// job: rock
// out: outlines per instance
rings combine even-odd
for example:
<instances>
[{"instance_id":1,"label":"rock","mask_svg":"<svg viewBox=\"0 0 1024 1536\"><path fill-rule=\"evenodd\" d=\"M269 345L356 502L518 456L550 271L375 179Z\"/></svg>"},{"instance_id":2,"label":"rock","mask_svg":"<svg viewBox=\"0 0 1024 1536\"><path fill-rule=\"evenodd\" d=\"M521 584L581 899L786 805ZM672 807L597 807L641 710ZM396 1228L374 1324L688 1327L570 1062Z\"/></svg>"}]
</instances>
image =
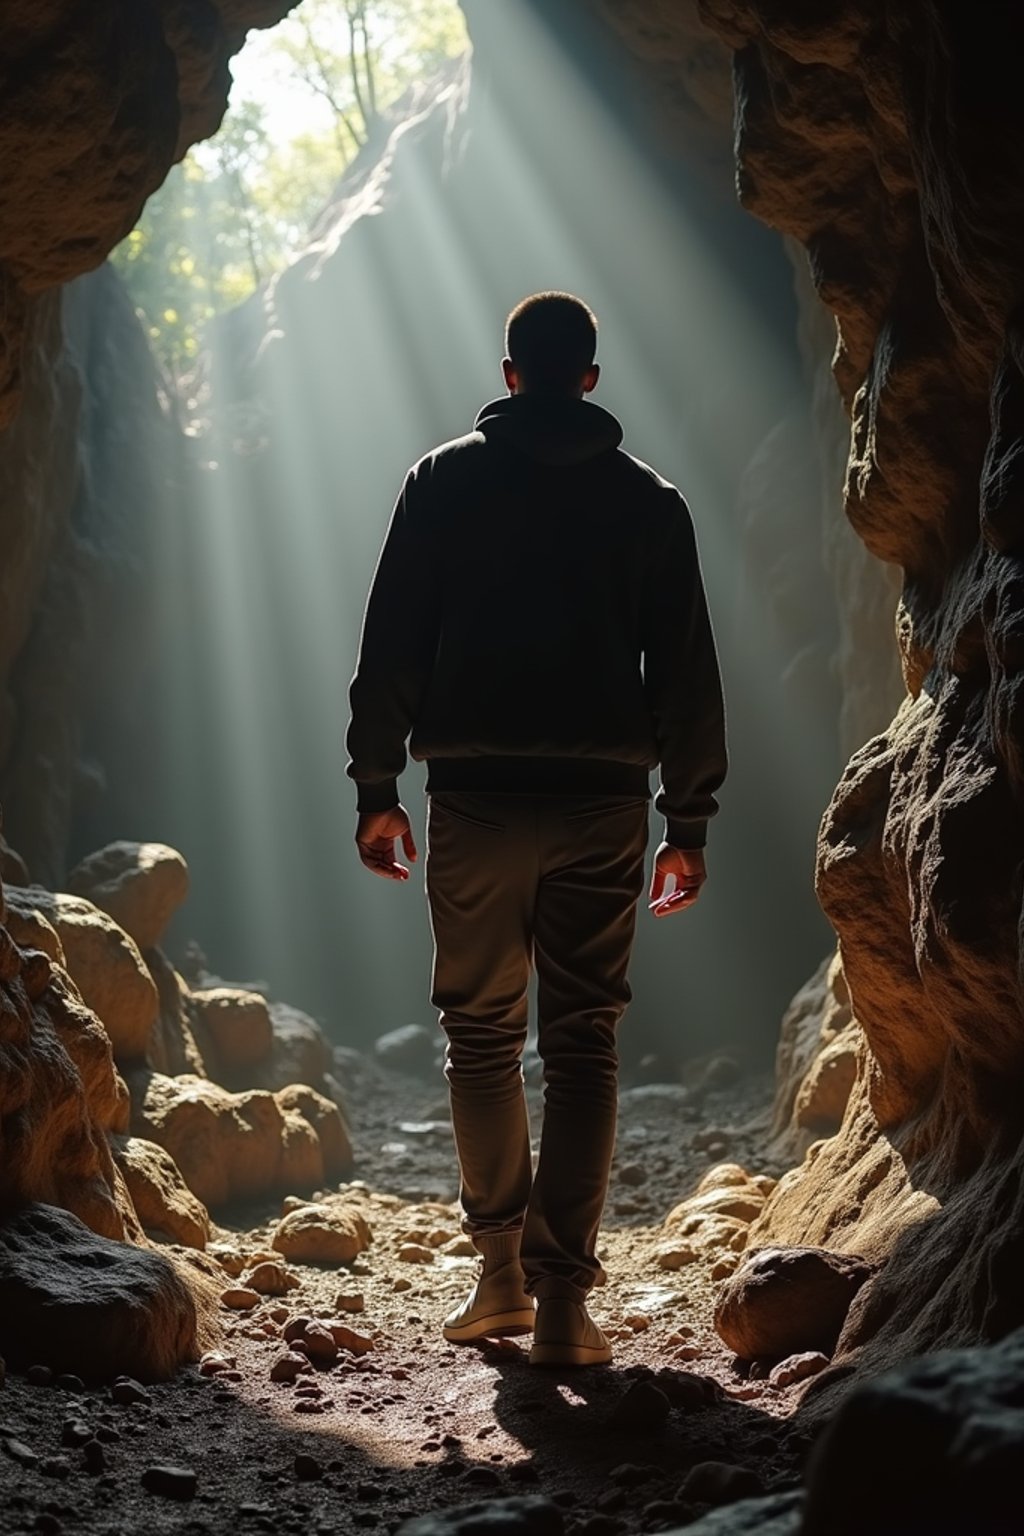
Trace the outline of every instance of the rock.
<instances>
[{"instance_id":1,"label":"rock","mask_svg":"<svg viewBox=\"0 0 1024 1536\"><path fill-rule=\"evenodd\" d=\"M385 1033L376 1040L374 1048L377 1059L384 1065L393 1070L417 1076L431 1075L435 1069L441 1042L439 1032L414 1023Z\"/></svg>"},{"instance_id":2,"label":"rock","mask_svg":"<svg viewBox=\"0 0 1024 1536\"><path fill-rule=\"evenodd\" d=\"M632 1383L616 1404L611 1414L609 1422L612 1428L631 1433L651 1433L661 1430L667 1422L671 1406L668 1398L661 1389L648 1380L641 1379Z\"/></svg>"},{"instance_id":3,"label":"rock","mask_svg":"<svg viewBox=\"0 0 1024 1536\"><path fill-rule=\"evenodd\" d=\"M272 1029L271 1051L251 1074L254 1085L277 1091L296 1085L305 1085L309 1091L316 1089L327 1093L330 1085L329 1076L333 1067L333 1056L330 1043L316 1020L295 1007L279 1002L269 1004ZM349 1155L344 1161L345 1168L349 1167L352 1159Z\"/></svg>"},{"instance_id":4,"label":"rock","mask_svg":"<svg viewBox=\"0 0 1024 1536\"><path fill-rule=\"evenodd\" d=\"M124 1136L112 1138L112 1148L116 1164L123 1176L139 1219L146 1230L188 1247L204 1250L210 1231L210 1219L206 1208L187 1186L172 1156L157 1144L139 1137Z\"/></svg>"},{"instance_id":5,"label":"rock","mask_svg":"<svg viewBox=\"0 0 1024 1536\"><path fill-rule=\"evenodd\" d=\"M111 1401L122 1406L151 1405L152 1397L138 1381L128 1376L121 1376L113 1383L110 1393Z\"/></svg>"},{"instance_id":6,"label":"rock","mask_svg":"<svg viewBox=\"0 0 1024 1536\"><path fill-rule=\"evenodd\" d=\"M730 1504L742 1499L760 1497L765 1491L762 1480L753 1469L718 1461L705 1461L697 1464L690 1469L679 1491L678 1497L681 1502L710 1504L717 1506Z\"/></svg>"},{"instance_id":7,"label":"rock","mask_svg":"<svg viewBox=\"0 0 1024 1536\"><path fill-rule=\"evenodd\" d=\"M294 1472L297 1479L301 1481L317 1480L323 1476L323 1468L321 1463L311 1455L299 1452L294 1459Z\"/></svg>"},{"instance_id":8,"label":"rock","mask_svg":"<svg viewBox=\"0 0 1024 1536\"><path fill-rule=\"evenodd\" d=\"M694 1195L675 1206L665 1219L665 1227L679 1230L683 1236L699 1229L699 1220L706 1216L722 1216L749 1223L761 1213L776 1181L761 1175L750 1175L737 1164L721 1164L713 1167L703 1176Z\"/></svg>"},{"instance_id":9,"label":"rock","mask_svg":"<svg viewBox=\"0 0 1024 1536\"><path fill-rule=\"evenodd\" d=\"M620 1183L634 1187L644 1184L647 1180L648 1174L644 1165L636 1162L630 1162L618 1167L618 1179Z\"/></svg>"},{"instance_id":10,"label":"rock","mask_svg":"<svg viewBox=\"0 0 1024 1536\"><path fill-rule=\"evenodd\" d=\"M207 1064L215 1077L231 1086L237 1085L244 1070L262 1061L270 1052L274 1040L267 1000L258 993L224 987L217 987L192 991L186 1002L196 1039L209 1044Z\"/></svg>"},{"instance_id":11,"label":"rock","mask_svg":"<svg viewBox=\"0 0 1024 1536\"><path fill-rule=\"evenodd\" d=\"M365 1308L365 1298L363 1293L339 1292L335 1299L336 1311L348 1313L362 1313Z\"/></svg>"},{"instance_id":12,"label":"rock","mask_svg":"<svg viewBox=\"0 0 1024 1536\"><path fill-rule=\"evenodd\" d=\"M84 1468L90 1475L97 1476L107 1468L106 1453L103 1445L96 1437L86 1442L82 1447L82 1463Z\"/></svg>"},{"instance_id":13,"label":"rock","mask_svg":"<svg viewBox=\"0 0 1024 1536\"><path fill-rule=\"evenodd\" d=\"M828 1355L818 1352L805 1352L787 1357L772 1369L768 1378L773 1386L781 1389L812 1376L825 1369L829 1363Z\"/></svg>"},{"instance_id":14,"label":"rock","mask_svg":"<svg viewBox=\"0 0 1024 1536\"><path fill-rule=\"evenodd\" d=\"M82 897L51 893L35 885L8 893L8 925L16 942L23 933L27 942L32 933L31 913L40 912L59 934L67 969L86 1004L98 1017L108 1034L116 1061L128 1063L144 1060L159 1011L157 990L135 943L113 919ZM28 926L21 919L27 909L31 917Z\"/></svg>"},{"instance_id":15,"label":"rock","mask_svg":"<svg viewBox=\"0 0 1024 1536\"><path fill-rule=\"evenodd\" d=\"M349 1263L368 1247L372 1239L371 1229L362 1211L353 1204L337 1201L329 1203L313 1204L292 1212L279 1221L272 1237L272 1247L293 1261L317 1264Z\"/></svg>"},{"instance_id":16,"label":"rock","mask_svg":"<svg viewBox=\"0 0 1024 1536\"><path fill-rule=\"evenodd\" d=\"M153 1381L170 1375L181 1363L198 1357L197 1334L199 1323L196 1295L167 1260L157 1253L98 1236L67 1211L37 1204L27 1206L0 1223L0 1349L11 1364L47 1364L73 1370L88 1379L128 1370Z\"/></svg>"},{"instance_id":17,"label":"rock","mask_svg":"<svg viewBox=\"0 0 1024 1536\"><path fill-rule=\"evenodd\" d=\"M368 1336L358 1332L342 1322L334 1321L329 1321L324 1325L329 1328L337 1346L353 1354L360 1356L372 1351L374 1347L373 1340Z\"/></svg>"},{"instance_id":18,"label":"rock","mask_svg":"<svg viewBox=\"0 0 1024 1536\"><path fill-rule=\"evenodd\" d=\"M265 1261L256 1265L247 1275L245 1281L248 1288L262 1296L282 1296L300 1285L299 1278L276 1262Z\"/></svg>"},{"instance_id":19,"label":"rock","mask_svg":"<svg viewBox=\"0 0 1024 1536\"><path fill-rule=\"evenodd\" d=\"M189 1188L207 1207L217 1207L232 1199L249 1198L288 1188L320 1186L325 1176L323 1143L315 1128L287 1101L260 1089L236 1094L215 1083L190 1075L171 1078L149 1071L131 1074L133 1133L156 1142L171 1154Z\"/></svg>"},{"instance_id":20,"label":"rock","mask_svg":"<svg viewBox=\"0 0 1024 1536\"><path fill-rule=\"evenodd\" d=\"M655 1251L656 1262L661 1268L671 1271L675 1271L696 1262L699 1256L698 1251L692 1244L675 1241L661 1242Z\"/></svg>"},{"instance_id":21,"label":"rock","mask_svg":"<svg viewBox=\"0 0 1024 1536\"><path fill-rule=\"evenodd\" d=\"M815 1248L763 1248L745 1257L739 1269L722 1287L715 1301L714 1325L723 1342L742 1359L779 1358L810 1351L832 1354L854 1295L875 1270L865 1259Z\"/></svg>"},{"instance_id":22,"label":"rock","mask_svg":"<svg viewBox=\"0 0 1024 1536\"><path fill-rule=\"evenodd\" d=\"M172 1465L152 1465L143 1472L140 1480L142 1487L152 1494L171 1499L182 1501L188 1501L194 1498L197 1490L197 1477L195 1472L190 1469Z\"/></svg>"},{"instance_id":23,"label":"rock","mask_svg":"<svg viewBox=\"0 0 1024 1536\"><path fill-rule=\"evenodd\" d=\"M301 1374L311 1369L310 1361L306 1355L293 1351L289 1351L277 1358L270 1370L270 1379L274 1381L292 1382Z\"/></svg>"},{"instance_id":24,"label":"rock","mask_svg":"<svg viewBox=\"0 0 1024 1536\"><path fill-rule=\"evenodd\" d=\"M84 898L106 913L133 939L141 951L157 946L171 918L188 895L188 868L182 856L164 843L113 842L85 858L69 873L67 889L73 894Z\"/></svg>"},{"instance_id":25,"label":"rock","mask_svg":"<svg viewBox=\"0 0 1024 1536\"><path fill-rule=\"evenodd\" d=\"M53 1384L56 1389L71 1394L79 1395L85 1392L85 1384L81 1377L75 1373L65 1372L56 1376Z\"/></svg>"},{"instance_id":26,"label":"rock","mask_svg":"<svg viewBox=\"0 0 1024 1536\"><path fill-rule=\"evenodd\" d=\"M290 1081L276 1091L275 1100L285 1113L296 1112L315 1130L321 1148L325 1178L335 1179L350 1172L354 1159L348 1127L337 1105L308 1085L304 1079Z\"/></svg>"},{"instance_id":27,"label":"rock","mask_svg":"<svg viewBox=\"0 0 1024 1536\"><path fill-rule=\"evenodd\" d=\"M433 1250L425 1245L413 1242L405 1242L398 1248L397 1257L399 1261L414 1264L430 1264L434 1262L435 1255Z\"/></svg>"},{"instance_id":28,"label":"rock","mask_svg":"<svg viewBox=\"0 0 1024 1536\"><path fill-rule=\"evenodd\" d=\"M564 1536L565 1529L563 1513L558 1505L543 1497L526 1495L475 1503L418 1516L401 1524L395 1536Z\"/></svg>"},{"instance_id":29,"label":"rock","mask_svg":"<svg viewBox=\"0 0 1024 1536\"><path fill-rule=\"evenodd\" d=\"M204 1376L213 1376L237 1368L237 1357L218 1350L213 1350L205 1352L199 1363L200 1374Z\"/></svg>"},{"instance_id":30,"label":"rock","mask_svg":"<svg viewBox=\"0 0 1024 1536\"><path fill-rule=\"evenodd\" d=\"M333 1363L337 1356L338 1348L333 1335L329 1328L318 1322L310 1322L302 1336L309 1359L322 1364Z\"/></svg>"},{"instance_id":31,"label":"rock","mask_svg":"<svg viewBox=\"0 0 1024 1536\"><path fill-rule=\"evenodd\" d=\"M31 1385L41 1387L47 1387L52 1386L55 1372L49 1367L39 1364L30 1365L25 1374L26 1382Z\"/></svg>"},{"instance_id":32,"label":"rock","mask_svg":"<svg viewBox=\"0 0 1024 1536\"><path fill-rule=\"evenodd\" d=\"M0 1444L5 1452L12 1460L25 1467L33 1467L38 1464L39 1456L28 1444L14 1437L8 1436L0 1436Z\"/></svg>"},{"instance_id":33,"label":"rock","mask_svg":"<svg viewBox=\"0 0 1024 1536\"><path fill-rule=\"evenodd\" d=\"M231 1310L243 1311L255 1308L260 1303L260 1296L255 1290L242 1286L226 1288L221 1292L220 1297L221 1304Z\"/></svg>"}]
</instances>

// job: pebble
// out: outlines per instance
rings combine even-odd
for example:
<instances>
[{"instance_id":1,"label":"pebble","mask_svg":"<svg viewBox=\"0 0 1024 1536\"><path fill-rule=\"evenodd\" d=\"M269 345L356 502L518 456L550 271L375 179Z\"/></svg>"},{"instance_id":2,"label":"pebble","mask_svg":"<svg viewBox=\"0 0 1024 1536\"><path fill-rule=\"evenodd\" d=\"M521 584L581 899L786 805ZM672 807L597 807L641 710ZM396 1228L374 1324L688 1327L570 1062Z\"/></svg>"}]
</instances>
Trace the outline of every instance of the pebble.
<instances>
[{"instance_id":1,"label":"pebble","mask_svg":"<svg viewBox=\"0 0 1024 1536\"><path fill-rule=\"evenodd\" d=\"M39 1465L39 1470L43 1475L62 1480L70 1476L71 1468L68 1458L60 1456L52 1456L43 1460Z\"/></svg>"},{"instance_id":2,"label":"pebble","mask_svg":"<svg viewBox=\"0 0 1024 1536\"><path fill-rule=\"evenodd\" d=\"M119 1377L111 1388L110 1396L113 1402L123 1406L128 1406L140 1404L150 1404L152 1400L151 1396L142 1386L139 1382L129 1377Z\"/></svg>"},{"instance_id":3,"label":"pebble","mask_svg":"<svg viewBox=\"0 0 1024 1536\"><path fill-rule=\"evenodd\" d=\"M319 1322L313 1322L306 1328L303 1338L309 1358L321 1363L333 1363L337 1356L338 1346L330 1329Z\"/></svg>"},{"instance_id":4,"label":"pebble","mask_svg":"<svg viewBox=\"0 0 1024 1536\"><path fill-rule=\"evenodd\" d=\"M303 1337L307 1329L314 1319L307 1316L301 1315L289 1319L283 1329L283 1337L285 1341L290 1343Z\"/></svg>"},{"instance_id":5,"label":"pebble","mask_svg":"<svg viewBox=\"0 0 1024 1536\"><path fill-rule=\"evenodd\" d=\"M162 1464L149 1466L143 1473L140 1480L143 1487L148 1491L163 1497L183 1501L191 1500L197 1492L197 1476L193 1470L173 1465Z\"/></svg>"},{"instance_id":6,"label":"pebble","mask_svg":"<svg viewBox=\"0 0 1024 1536\"><path fill-rule=\"evenodd\" d=\"M294 1472L297 1479L304 1481L317 1480L323 1476L323 1467L317 1459L307 1453L298 1453L294 1459Z\"/></svg>"},{"instance_id":7,"label":"pebble","mask_svg":"<svg viewBox=\"0 0 1024 1536\"><path fill-rule=\"evenodd\" d=\"M62 1373L55 1378L54 1385L57 1389L74 1394L83 1394L86 1390L84 1382L80 1376L72 1373Z\"/></svg>"},{"instance_id":8,"label":"pebble","mask_svg":"<svg viewBox=\"0 0 1024 1536\"><path fill-rule=\"evenodd\" d=\"M741 1499L761 1496L765 1490L760 1477L752 1469L725 1462L710 1461L697 1464L691 1468L678 1492L678 1498L684 1502L698 1502L718 1506L733 1503Z\"/></svg>"},{"instance_id":9,"label":"pebble","mask_svg":"<svg viewBox=\"0 0 1024 1536\"><path fill-rule=\"evenodd\" d=\"M308 1397L304 1397L295 1402L292 1406L294 1412L301 1414L318 1414L322 1413L327 1405L326 1403Z\"/></svg>"},{"instance_id":10,"label":"pebble","mask_svg":"<svg viewBox=\"0 0 1024 1536\"><path fill-rule=\"evenodd\" d=\"M624 1327L635 1333L647 1331L650 1327L651 1323L650 1317L645 1314L630 1314L623 1318L622 1322Z\"/></svg>"},{"instance_id":11,"label":"pebble","mask_svg":"<svg viewBox=\"0 0 1024 1536\"><path fill-rule=\"evenodd\" d=\"M365 1308L365 1298L363 1294L358 1292L353 1293L339 1292L335 1300L335 1307L337 1311L351 1314L364 1312Z\"/></svg>"},{"instance_id":12,"label":"pebble","mask_svg":"<svg viewBox=\"0 0 1024 1536\"><path fill-rule=\"evenodd\" d=\"M702 1351L699 1347L693 1344L684 1344L674 1352L672 1358L683 1363L691 1362L701 1357Z\"/></svg>"},{"instance_id":13,"label":"pebble","mask_svg":"<svg viewBox=\"0 0 1024 1536\"><path fill-rule=\"evenodd\" d=\"M671 1271L676 1271L696 1262L698 1258L697 1250L691 1244L676 1242L667 1242L656 1250L656 1261L660 1268Z\"/></svg>"},{"instance_id":14,"label":"pebble","mask_svg":"<svg viewBox=\"0 0 1024 1536\"><path fill-rule=\"evenodd\" d=\"M214 1349L204 1354L199 1363L199 1373L204 1376L213 1376L228 1371L234 1371L237 1366L237 1357Z\"/></svg>"},{"instance_id":15,"label":"pebble","mask_svg":"<svg viewBox=\"0 0 1024 1536\"><path fill-rule=\"evenodd\" d=\"M340 1321L329 1321L324 1325L330 1332L336 1346L358 1356L364 1355L374 1350L374 1341L368 1336L360 1333Z\"/></svg>"},{"instance_id":16,"label":"pebble","mask_svg":"<svg viewBox=\"0 0 1024 1536\"><path fill-rule=\"evenodd\" d=\"M61 1434L61 1444L66 1447L77 1447L94 1438L94 1432L88 1424L81 1420L69 1419L63 1423Z\"/></svg>"},{"instance_id":17,"label":"pebble","mask_svg":"<svg viewBox=\"0 0 1024 1536\"><path fill-rule=\"evenodd\" d=\"M646 1168L641 1163L632 1162L623 1165L618 1172L619 1182L634 1187L644 1184L648 1176Z\"/></svg>"},{"instance_id":18,"label":"pebble","mask_svg":"<svg viewBox=\"0 0 1024 1536\"><path fill-rule=\"evenodd\" d=\"M663 1427L669 1416L671 1405L665 1393L649 1381L639 1380L631 1385L615 1406L610 1417L612 1427L629 1431L653 1431Z\"/></svg>"},{"instance_id":19,"label":"pebble","mask_svg":"<svg viewBox=\"0 0 1024 1536\"><path fill-rule=\"evenodd\" d=\"M257 1291L246 1286L238 1286L226 1289L221 1293L220 1300L222 1305L229 1309L242 1311L250 1310L259 1304L260 1297Z\"/></svg>"},{"instance_id":20,"label":"pebble","mask_svg":"<svg viewBox=\"0 0 1024 1536\"><path fill-rule=\"evenodd\" d=\"M407 1277L399 1276L394 1279L392 1287L394 1292L404 1292L412 1289L412 1283Z\"/></svg>"},{"instance_id":21,"label":"pebble","mask_svg":"<svg viewBox=\"0 0 1024 1536\"><path fill-rule=\"evenodd\" d=\"M771 1370L769 1378L772 1385L777 1388L784 1388L795 1382L806 1379L818 1373L829 1365L829 1357L819 1352L804 1352L787 1357Z\"/></svg>"},{"instance_id":22,"label":"pebble","mask_svg":"<svg viewBox=\"0 0 1024 1536\"><path fill-rule=\"evenodd\" d=\"M29 1367L26 1373L26 1378L27 1383L34 1386L47 1387L52 1385L54 1380L54 1371L49 1367L38 1363Z\"/></svg>"},{"instance_id":23,"label":"pebble","mask_svg":"<svg viewBox=\"0 0 1024 1536\"><path fill-rule=\"evenodd\" d=\"M35 1466L39 1460L38 1454L28 1445L24 1442L12 1437L5 1437L2 1441L4 1451L15 1461L24 1466Z\"/></svg>"},{"instance_id":24,"label":"pebble","mask_svg":"<svg viewBox=\"0 0 1024 1536\"><path fill-rule=\"evenodd\" d=\"M397 1257L399 1261L412 1264L430 1264L434 1262L434 1250L423 1244L411 1242L406 1242L399 1247Z\"/></svg>"},{"instance_id":25,"label":"pebble","mask_svg":"<svg viewBox=\"0 0 1024 1536\"><path fill-rule=\"evenodd\" d=\"M284 1296L288 1291L298 1288L300 1284L299 1277L278 1262L264 1261L256 1265L245 1278L245 1285L262 1296Z\"/></svg>"},{"instance_id":26,"label":"pebble","mask_svg":"<svg viewBox=\"0 0 1024 1536\"><path fill-rule=\"evenodd\" d=\"M51 1511L42 1511L36 1515L33 1525L34 1530L46 1536L59 1536L63 1529L60 1520Z\"/></svg>"},{"instance_id":27,"label":"pebble","mask_svg":"<svg viewBox=\"0 0 1024 1536\"><path fill-rule=\"evenodd\" d=\"M638 1486L650 1480L655 1473L656 1469L649 1465L630 1463L626 1462L612 1468L608 1475L609 1481L621 1488L626 1488Z\"/></svg>"},{"instance_id":28,"label":"pebble","mask_svg":"<svg viewBox=\"0 0 1024 1536\"><path fill-rule=\"evenodd\" d=\"M103 1446L97 1438L91 1438L82 1445L82 1459L85 1470L91 1474L96 1475L106 1469L106 1454Z\"/></svg>"},{"instance_id":29,"label":"pebble","mask_svg":"<svg viewBox=\"0 0 1024 1536\"><path fill-rule=\"evenodd\" d=\"M288 1382L293 1381L301 1374L311 1369L309 1359L303 1354L290 1351L277 1359L271 1368L270 1375L271 1380L277 1382L283 1381Z\"/></svg>"}]
</instances>

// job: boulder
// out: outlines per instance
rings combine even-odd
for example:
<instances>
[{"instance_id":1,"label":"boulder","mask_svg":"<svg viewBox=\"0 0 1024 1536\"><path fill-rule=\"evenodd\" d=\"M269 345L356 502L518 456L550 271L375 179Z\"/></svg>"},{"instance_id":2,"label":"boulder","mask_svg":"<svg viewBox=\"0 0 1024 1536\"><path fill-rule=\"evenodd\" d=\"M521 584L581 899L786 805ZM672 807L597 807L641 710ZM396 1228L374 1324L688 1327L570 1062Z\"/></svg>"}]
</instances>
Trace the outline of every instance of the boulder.
<instances>
[{"instance_id":1,"label":"boulder","mask_svg":"<svg viewBox=\"0 0 1024 1536\"><path fill-rule=\"evenodd\" d=\"M210 1220L206 1208L188 1188L174 1160L166 1150L154 1143L138 1137L121 1136L113 1138L114 1159L123 1176L138 1218L147 1232L157 1233L184 1246L203 1250L210 1235Z\"/></svg>"},{"instance_id":2,"label":"boulder","mask_svg":"<svg viewBox=\"0 0 1024 1536\"><path fill-rule=\"evenodd\" d=\"M720 1337L739 1358L776 1360L810 1351L832 1355L854 1297L862 1285L876 1272L875 1267L863 1258L818 1248L796 1247L792 1248L763 1248L745 1256L738 1270L721 1286L715 1302L714 1325Z\"/></svg>"},{"instance_id":3,"label":"boulder","mask_svg":"<svg viewBox=\"0 0 1024 1536\"><path fill-rule=\"evenodd\" d=\"M133 939L140 950L155 947L159 942L171 918L187 897L189 882L187 865L180 853L161 843L116 841L89 855L72 870L67 881L68 892L85 898L108 915Z\"/></svg>"},{"instance_id":4,"label":"boulder","mask_svg":"<svg viewBox=\"0 0 1024 1536\"><path fill-rule=\"evenodd\" d=\"M438 1031L421 1025L410 1024L392 1030L377 1038L374 1048L378 1061L393 1070L416 1076L431 1075L436 1067L442 1039Z\"/></svg>"},{"instance_id":5,"label":"boulder","mask_svg":"<svg viewBox=\"0 0 1024 1536\"><path fill-rule=\"evenodd\" d=\"M278 1097L262 1089L235 1094L211 1081L189 1074L173 1078L141 1069L130 1076L133 1134L156 1142L171 1154L189 1188L208 1208L221 1205L232 1199L252 1197L291 1188L314 1188L325 1178L324 1146L336 1151L341 1121L337 1109L320 1100L315 1106L319 1131L296 1107L303 1095Z\"/></svg>"},{"instance_id":6,"label":"boulder","mask_svg":"<svg viewBox=\"0 0 1024 1536\"><path fill-rule=\"evenodd\" d=\"M495 1536L563 1536L565 1529L563 1513L559 1505L539 1495L509 1497L473 1503L417 1516L404 1522L398 1527L396 1536L482 1536L486 1532L493 1532Z\"/></svg>"},{"instance_id":7,"label":"boulder","mask_svg":"<svg viewBox=\"0 0 1024 1536\"><path fill-rule=\"evenodd\" d=\"M271 1240L271 1246L291 1261L317 1264L334 1264L351 1262L368 1247L372 1240L372 1232L361 1207L351 1201L334 1200L304 1206L290 1212L279 1221Z\"/></svg>"},{"instance_id":8,"label":"boulder","mask_svg":"<svg viewBox=\"0 0 1024 1536\"><path fill-rule=\"evenodd\" d=\"M269 1007L272 1029L271 1050L252 1074L253 1085L276 1090L292 1084L307 1084L321 1089L326 1086L327 1075L333 1068L332 1050L323 1030L316 1020L301 1010L284 1003L270 1002Z\"/></svg>"},{"instance_id":9,"label":"boulder","mask_svg":"<svg viewBox=\"0 0 1024 1536\"><path fill-rule=\"evenodd\" d=\"M157 1252L97 1235L68 1211L42 1204L30 1204L0 1223L0 1354L17 1367L40 1364L89 1379L106 1379L126 1372L145 1381L167 1378L184 1362L199 1358L196 1298L172 1264Z\"/></svg>"},{"instance_id":10,"label":"boulder","mask_svg":"<svg viewBox=\"0 0 1024 1536\"><path fill-rule=\"evenodd\" d=\"M127 1090L114 1068L109 1037L93 1013L86 1008L65 973L40 951L24 951L0 928L0 1207L9 1209L34 1200L69 1209L100 1234L120 1238L137 1223L131 1203L113 1165L105 1133L125 1126L128 1112Z\"/></svg>"},{"instance_id":11,"label":"boulder","mask_svg":"<svg viewBox=\"0 0 1024 1536\"><path fill-rule=\"evenodd\" d=\"M321 1149L325 1175L329 1180L350 1172L353 1162L353 1152L348 1128L337 1105L304 1083L293 1083L279 1089L275 1097L283 1112L295 1111L315 1130Z\"/></svg>"},{"instance_id":12,"label":"boulder","mask_svg":"<svg viewBox=\"0 0 1024 1536\"><path fill-rule=\"evenodd\" d=\"M208 1076L203 1053L197 1041L188 1009L189 989L184 979L159 949L148 949L142 956L157 989L159 1004L157 1025L151 1034L147 1061L156 1071L172 1076L182 1073Z\"/></svg>"},{"instance_id":13,"label":"boulder","mask_svg":"<svg viewBox=\"0 0 1024 1536\"><path fill-rule=\"evenodd\" d=\"M187 999L187 1007L200 1039L209 1039L212 1049L210 1067L218 1079L231 1080L264 1060L272 1048L273 1032L267 1001L260 993L225 987L212 987L191 992Z\"/></svg>"},{"instance_id":14,"label":"boulder","mask_svg":"<svg viewBox=\"0 0 1024 1536\"><path fill-rule=\"evenodd\" d=\"M87 1006L99 1017L111 1039L115 1060L128 1062L144 1060L159 1011L158 992L134 941L113 919L82 897L51 893L38 886L10 890L8 894L8 926L17 942L31 942L38 928L36 914L41 914L59 934L67 968Z\"/></svg>"}]
</instances>

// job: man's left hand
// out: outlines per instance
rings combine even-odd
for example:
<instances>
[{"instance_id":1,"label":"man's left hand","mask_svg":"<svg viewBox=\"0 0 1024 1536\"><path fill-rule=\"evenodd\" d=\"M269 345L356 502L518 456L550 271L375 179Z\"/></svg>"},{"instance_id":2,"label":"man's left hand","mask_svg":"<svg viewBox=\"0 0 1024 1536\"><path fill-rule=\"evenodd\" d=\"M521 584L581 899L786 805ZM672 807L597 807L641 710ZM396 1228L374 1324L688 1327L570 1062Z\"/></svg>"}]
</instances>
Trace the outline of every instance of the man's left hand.
<instances>
[{"instance_id":1,"label":"man's left hand","mask_svg":"<svg viewBox=\"0 0 1024 1536\"><path fill-rule=\"evenodd\" d=\"M410 862L415 862L418 856L408 815L403 806L399 805L387 811L364 813L359 815L356 833L356 843L361 862L368 870L382 877L397 880L408 880L410 872L408 868L397 862L395 855L395 840L401 839L403 851Z\"/></svg>"}]
</instances>

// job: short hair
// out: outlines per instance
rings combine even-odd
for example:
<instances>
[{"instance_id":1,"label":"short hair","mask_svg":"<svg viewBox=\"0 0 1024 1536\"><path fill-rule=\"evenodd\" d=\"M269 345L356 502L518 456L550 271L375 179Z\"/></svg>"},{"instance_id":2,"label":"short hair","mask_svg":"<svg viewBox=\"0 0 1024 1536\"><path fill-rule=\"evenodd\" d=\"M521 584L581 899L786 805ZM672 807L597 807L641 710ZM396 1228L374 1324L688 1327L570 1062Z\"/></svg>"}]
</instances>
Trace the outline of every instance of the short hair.
<instances>
[{"instance_id":1,"label":"short hair","mask_svg":"<svg viewBox=\"0 0 1024 1536\"><path fill-rule=\"evenodd\" d=\"M597 345L597 320L589 306L580 299L566 292L546 291L524 298L512 311L506 323L505 346L508 356L531 390L558 393L572 392L593 364Z\"/></svg>"}]
</instances>

